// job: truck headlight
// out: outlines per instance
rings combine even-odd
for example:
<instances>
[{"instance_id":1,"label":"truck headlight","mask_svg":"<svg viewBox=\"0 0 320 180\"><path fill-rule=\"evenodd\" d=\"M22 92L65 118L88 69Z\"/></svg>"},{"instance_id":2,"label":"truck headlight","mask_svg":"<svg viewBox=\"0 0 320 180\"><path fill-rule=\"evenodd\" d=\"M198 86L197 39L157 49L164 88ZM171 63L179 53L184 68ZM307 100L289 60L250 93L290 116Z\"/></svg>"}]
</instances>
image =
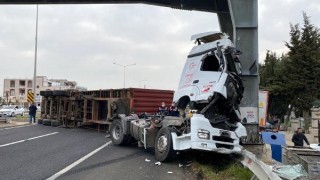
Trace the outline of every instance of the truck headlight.
<instances>
[{"instance_id":1,"label":"truck headlight","mask_svg":"<svg viewBox=\"0 0 320 180\"><path fill-rule=\"evenodd\" d=\"M198 138L201 139L208 139L209 141L210 137L210 132L207 130L202 129L198 129Z\"/></svg>"}]
</instances>

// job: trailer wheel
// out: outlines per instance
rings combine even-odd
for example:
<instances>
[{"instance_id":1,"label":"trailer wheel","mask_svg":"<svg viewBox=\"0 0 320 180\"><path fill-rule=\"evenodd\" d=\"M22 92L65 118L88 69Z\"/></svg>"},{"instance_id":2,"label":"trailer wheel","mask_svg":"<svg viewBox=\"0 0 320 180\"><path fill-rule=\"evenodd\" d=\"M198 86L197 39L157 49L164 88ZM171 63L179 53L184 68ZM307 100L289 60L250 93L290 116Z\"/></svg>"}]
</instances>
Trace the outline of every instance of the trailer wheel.
<instances>
[{"instance_id":1,"label":"trailer wheel","mask_svg":"<svg viewBox=\"0 0 320 180\"><path fill-rule=\"evenodd\" d=\"M54 90L53 92L53 96L65 96L69 97L70 95L68 91L62 90Z\"/></svg>"},{"instance_id":2,"label":"trailer wheel","mask_svg":"<svg viewBox=\"0 0 320 180\"><path fill-rule=\"evenodd\" d=\"M124 134L122 125L120 120L114 120L111 125L110 130L111 139L113 143L113 144L118 145L127 145L130 141L131 137L128 135Z\"/></svg>"},{"instance_id":3,"label":"trailer wheel","mask_svg":"<svg viewBox=\"0 0 320 180\"><path fill-rule=\"evenodd\" d=\"M168 127L162 127L157 134L155 142L155 155L157 160L162 161L171 161L175 158L176 154L176 152L177 151L173 150L173 146L171 132L175 132L172 128Z\"/></svg>"},{"instance_id":4,"label":"trailer wheel","mask_svg":"<svg viewBox=\"0 0 320 180\"><path fill-rule=\"evenodd\" d=\"M56 127L60 126L60 121L58 120L52 120L51 122L51 126Z\"/></svg>"},{"instance_id":5,"label":"trailer wheel","mask_svg":"<svg viewBox=\"0 0 320 180\"><path fill-rule=\"evenodd\" d=\"M49 90L51 91L48 90L46 91L40 91L40 95L46 97L53 96L53 91Z\"/></svg>"},{"instance_id":6,"label":"trailer wheel","mask_svg":"<svg viewBox=\"0 0 320 180\"><path fill-rule=\"evenodd\" d=\"M47 119L43 119L42 122L43 125L49 125L50 127L51 123L51 120Z\"/></svg>"}]
</instances>

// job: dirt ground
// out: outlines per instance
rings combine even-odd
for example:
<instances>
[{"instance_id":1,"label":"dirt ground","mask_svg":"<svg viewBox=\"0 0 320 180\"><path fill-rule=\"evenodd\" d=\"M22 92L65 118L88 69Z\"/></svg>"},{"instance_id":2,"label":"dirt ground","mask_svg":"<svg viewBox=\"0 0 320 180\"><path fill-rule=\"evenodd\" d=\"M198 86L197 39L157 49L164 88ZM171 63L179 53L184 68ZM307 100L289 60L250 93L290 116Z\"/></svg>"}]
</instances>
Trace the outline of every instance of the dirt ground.
<instances>
[{"instance_id":1,"label":"dirt ground","mask_svg":"<svg viewBox=\"0 0 320 180\"><path fill-rule=\"evenodd\" d=\"M29 124L28 120L26 117L25 119L23 118L24 119L20 118L18 119L14 118L10 118L6 120L8 121L7 122L1 121L0 122L0 128L9 127L19 126Z\"/></svg>"}]
</instances>

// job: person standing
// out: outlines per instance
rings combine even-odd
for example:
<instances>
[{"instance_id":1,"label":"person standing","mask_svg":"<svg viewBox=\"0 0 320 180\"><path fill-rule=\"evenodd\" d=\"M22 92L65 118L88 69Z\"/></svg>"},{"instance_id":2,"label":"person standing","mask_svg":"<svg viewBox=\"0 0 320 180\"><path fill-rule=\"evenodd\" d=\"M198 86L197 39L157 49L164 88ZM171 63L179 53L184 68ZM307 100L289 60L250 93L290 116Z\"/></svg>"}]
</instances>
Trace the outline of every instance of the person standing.
<instances>
[{"instance_id":1,"label":"person standing","mask_svg":"<svg viewBox=\"0 0 320 180\"><path fill-rule=\"evenodd\" d=\"M36 117L35 119L36 115L37 108L34 103L32 103L29 108L29 123L31 124L32 123L32 119L33 119L33 123L37 122L36 121Z\"/></svg>"},{"instance_id":2,"label":"person standing","mask_svg":"<svg viewBox=\"0 0 320 180\"><path fill-rule=\"evenodd\" d=\"M164 116L168 115L168 107L165 106L165 102L162 102L160 107L158 109L158 115L160 115Z\"/></svg>"},{"instance_id":3,"label":"person standing","mask_svg":"<svg viewBox=\"0 0 320 180\"><path fill-rule=\"evenodd\" d=\"M170 107L169 108L169 116L174 116L179 117L179 113L178 109L175 105L175 103L172 103Z\"/></svg>"},{"instance_id":4,"label":"person standing","mask_svg":"<svg viewBox=\"0 0 320 180\"><path fill-rule=\"evenodd\" d=\"M302 141L305 141L309 146L310 144L308 140L304 134L303 135L302 130L301 128L297 128L297 130L295 134L294 134L292 138L292 142L294 143L294 147L295 146L303 147L304 142Z\"/></svg>"}]
</instances>

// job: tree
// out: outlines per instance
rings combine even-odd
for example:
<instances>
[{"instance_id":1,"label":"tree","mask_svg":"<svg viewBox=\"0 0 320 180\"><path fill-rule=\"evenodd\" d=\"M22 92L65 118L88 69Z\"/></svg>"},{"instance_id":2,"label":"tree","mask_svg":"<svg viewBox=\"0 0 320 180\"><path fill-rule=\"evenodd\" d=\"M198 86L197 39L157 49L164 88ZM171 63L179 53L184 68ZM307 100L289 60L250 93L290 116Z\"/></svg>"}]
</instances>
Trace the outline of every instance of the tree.
<instances>
[{"instance_id":1,"label":"tree","mask_svg":"<svg viewBox=\"0 0 320 180\"><path fill-rule=\"evenodd\" d=\"M269 115L274 116L280 117L282 120L288 109L289 99L286 84L286 77L282 75L285 73L285 66L288 59L286 55L282 55L281 57L277 57L276 53L269 51L267 51L265 62L265 64L260 64L259 74L260 76L260 89L263 89L269 91L269 96L268 109Z\"/></svg>"},{"instance_id":2,"label":"tree","mask_svg":"<svg viewBox=\"0 0 320 180\"><path fill-rule=\"evenodd\" d=\"M293 97L290 102L293 106L299 110L303 111L303 116L305 120L305 129L309 128L310 119L309 112L312 106L312 104L320 94L319 91L320 83L318 83L319 74L320 66L320 38L319 29L312 24L311 23L309 18L305 12L303 12L303 21L304 23L303 28L299 28L299 24L294 25L290 24L290 42L286 42L285 45L289 48L288 59L289 59L285 69L286 74L284 74L287 78L288 95Z\"/></svg>"},{"instance_id":3,"label":"tree","mask_svg":"<svg viewBox=\"0 0 320 180\"><path fill-rule=\"evenodd\" d=\"M275 74L277 63L278 65L279 60L277 57L276 53L274 53L268 50L266 56L265 63L264 65L260 64L259 70L260 78L260 87L263 88L267 88L273 82Z\"/></svg>"}]
</instances>

